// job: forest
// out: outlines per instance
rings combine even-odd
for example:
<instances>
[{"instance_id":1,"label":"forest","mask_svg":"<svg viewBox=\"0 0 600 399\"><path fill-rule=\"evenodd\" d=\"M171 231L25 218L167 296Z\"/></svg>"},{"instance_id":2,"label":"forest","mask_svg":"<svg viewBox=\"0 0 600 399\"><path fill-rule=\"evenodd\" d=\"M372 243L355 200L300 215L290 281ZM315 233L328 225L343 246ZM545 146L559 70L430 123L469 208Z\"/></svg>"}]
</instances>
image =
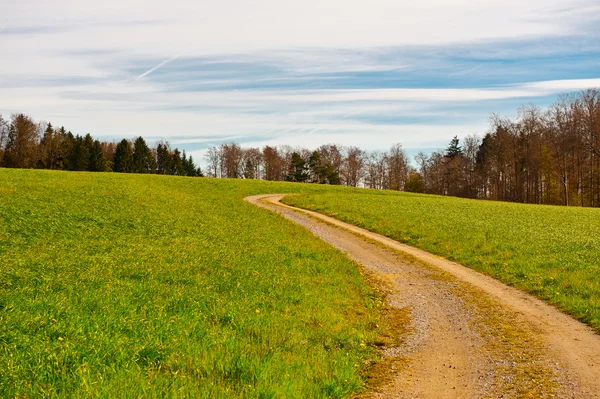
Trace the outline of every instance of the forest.
<instances>
[{"instance_id":1,"label":"forest","mask_svg":"<svg viewBox=\"0 0 600 399\"><path fill-rule=\"evenodd\" d=\"M258 179L341 185L526 203L600 207L600 90L589 89L579 93L561 95L555 103L545 109L530 104L518 109L516 118L507 118L492 114L488 131L483 135L469 135L461 141L454 135L445 149L430 154L418 153L412 163L401 144L396 144L386 151L366 151L358 147L327 144L314 149L286 146L265 146L261 148L245 148L234 142L208 147L205 156L206 164L205 173L208 177ZM88 134L82 137L44 123L37 123L24 114L14 114L9 121L0 117L0 166L8 167L168 174L186 176L203 176L202 172L187 155L163 141L150 149L141 136L131 141L124 139L118 143L95 140Z\"/></svg>"},{"instance_id":2,"label":"forest","mask_svg":"<svg viewBox=\"0 0 600 399\"><path fill-rule=\"evenodd\" d=\"M541 204L588 206L600 207L600 90L589 89L579 93L561 95L555 103L545 109L530 105L519 107L516 119L506 118L491 114L489 130L482 136L476 134L465 137L462 142L454 135L445 149L430 154L418 153L412 163L399 143L386 151L366 151L355 146L323 145L315 150L285 146L257 148L243 148L234 142L208 148L206 173L211 177L250 178L333 184L482 199Z\"/></svg>"},{"instance_id":3,"label":"forest","mask_svg":"<svg viewBox=\"0 0 600 399\"><path fill-rule=\"evenodd\" d=\"M95 140L89 133L84 136L76 135L62 127L55 130L51 123L37 122L27 115L20 113L11 115L10 120L6 120L0 114L0 167L48 169L76 171L104 172L109 171L131 173L153 173L184 176L202 176L201 169L195 165L193 158L176 148L172 150L167 142L160 142L151 149L141 135L133 140L122 139L119 143Z\"/></svg>"}]
</instances>

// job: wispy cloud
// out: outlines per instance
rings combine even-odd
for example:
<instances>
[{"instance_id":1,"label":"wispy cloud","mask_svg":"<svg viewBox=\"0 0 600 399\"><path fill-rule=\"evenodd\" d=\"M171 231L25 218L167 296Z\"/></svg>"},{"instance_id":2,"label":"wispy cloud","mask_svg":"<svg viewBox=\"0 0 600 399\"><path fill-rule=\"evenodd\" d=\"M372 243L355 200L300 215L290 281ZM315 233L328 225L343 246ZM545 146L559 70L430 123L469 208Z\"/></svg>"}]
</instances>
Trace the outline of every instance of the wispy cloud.
<instances>
[{"instance_id":1,"label":"wispy cloud","mask_svg":"<svg viewBox=\"0 0 600 399\"><path fill-rule=\"evenodd\" d=\"M180 57L180 55L176 55L172 57L161 62L155 66L139 75L132 79L131 81L137 81L145 77L166 65L167 64L175 60Z\"/></svg>"}]
</instances>

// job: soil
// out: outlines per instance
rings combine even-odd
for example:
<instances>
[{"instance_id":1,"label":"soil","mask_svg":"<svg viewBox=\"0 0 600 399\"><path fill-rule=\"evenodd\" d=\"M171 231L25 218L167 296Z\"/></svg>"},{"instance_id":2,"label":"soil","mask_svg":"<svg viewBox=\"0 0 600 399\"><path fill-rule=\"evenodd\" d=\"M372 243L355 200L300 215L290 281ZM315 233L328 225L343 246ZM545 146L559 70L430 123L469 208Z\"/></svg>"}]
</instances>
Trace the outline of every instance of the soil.
<instances>
[{"instance_id":1,"label":"soil","mask_svg":"<svg viewBox=\"0 0 600 399\"><path fill-rule=\"evenodd\" d=\"M370 367L369 390L360 397L367 398L600 398L600 337L592 329L537 298L459 264L380 235L317 213L288 206L279 202L283 195L262 195L245 198L248 202L275 212L304 227L348 256L385 292L387 308L386 317L391 318L385 339L381 340L382 361Z\"/></svg>"}]
</instances>

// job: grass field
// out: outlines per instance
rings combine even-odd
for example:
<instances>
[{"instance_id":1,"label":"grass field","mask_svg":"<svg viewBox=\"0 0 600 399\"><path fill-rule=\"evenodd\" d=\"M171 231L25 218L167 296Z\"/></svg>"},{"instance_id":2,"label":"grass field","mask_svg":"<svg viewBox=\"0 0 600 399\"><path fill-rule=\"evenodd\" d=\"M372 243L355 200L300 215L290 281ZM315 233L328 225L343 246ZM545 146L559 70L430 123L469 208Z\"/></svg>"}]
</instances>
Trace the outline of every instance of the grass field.
<instances>
[{"instance_id":1,"label":"grass field","mask_svg":"<svg viewBox=\"0 0 600 399\"><path fill-rule=\"evenodd\" d=\"M323 192L286 197L284 202L323 213L456 261L537 295L592 326L600 334L600 209L528 205L392 192L377 192L365 190L357 190L341 194Z\"/></svg>"},{"instance_id":2,"label":"grass field","mask_svg":"<svg viewBox=\"0 0 600 399\"><path fill-rule=\"evenodd\" d=\"M311 185L137 175L16 170L0 169L0 398L91 397L298 398L345 397L364 388L364 362L377 356L373 346L381 301L354 264L309 233L271 213L241 201L244 196L261 193L340 190Z\"/></svg>"}]
</instances>

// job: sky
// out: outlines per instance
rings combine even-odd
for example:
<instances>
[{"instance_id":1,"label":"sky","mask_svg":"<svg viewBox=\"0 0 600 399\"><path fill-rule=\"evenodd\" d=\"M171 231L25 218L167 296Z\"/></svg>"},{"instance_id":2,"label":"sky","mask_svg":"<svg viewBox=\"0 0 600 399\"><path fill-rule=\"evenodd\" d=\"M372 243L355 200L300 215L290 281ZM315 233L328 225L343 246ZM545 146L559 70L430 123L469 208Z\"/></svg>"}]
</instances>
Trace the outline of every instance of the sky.
<instances>
[{"instance_id":1,"label":"sky","mask_svg":"<svg viewBox=\"0 0 600 399\"><path fill-rule=\"evenodd\" d=\"M200 159L208 146L234 141L246 147L285 144L312 148L329 143L358 146L368 150L384 150L400 142L410 154L445 147L452 137L486 133L491 113L514 118L518 106L532 104L544 107L555 101L560 94L600 86L600 3L596 0L424 0L416 1L392 0L222 0L218 1L88 0L0 0L0 112L4 117L20 111L80 134L90 133L98 139L109 140L142 136L151 143L162 138Z\"/></svg>"}]
</instances>

